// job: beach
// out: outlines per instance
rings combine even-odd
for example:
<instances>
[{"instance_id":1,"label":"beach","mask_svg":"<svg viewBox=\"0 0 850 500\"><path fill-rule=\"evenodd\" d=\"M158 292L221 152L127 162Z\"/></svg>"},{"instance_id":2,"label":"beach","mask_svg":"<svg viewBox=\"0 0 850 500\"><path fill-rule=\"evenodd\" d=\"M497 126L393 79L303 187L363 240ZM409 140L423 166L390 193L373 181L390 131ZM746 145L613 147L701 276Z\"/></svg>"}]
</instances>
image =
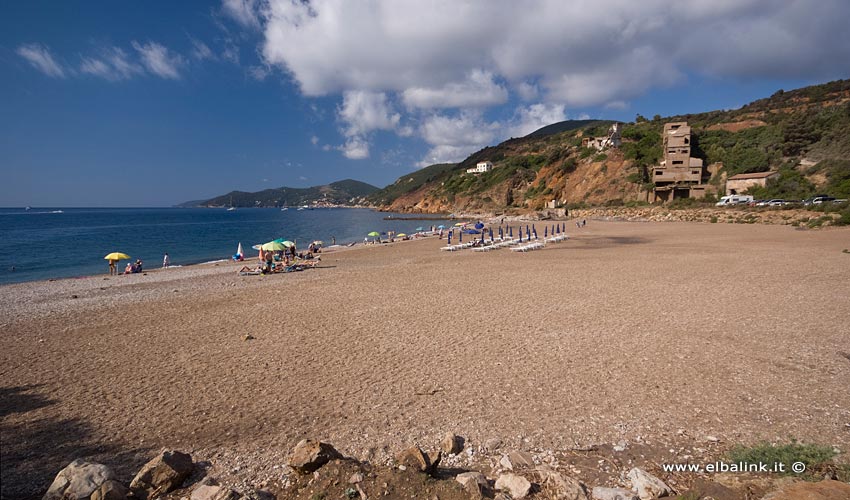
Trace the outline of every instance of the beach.
<instances>
[{"instance_id":1,"label":"beach","mask_svg":"<svg viewBox=\"0 0 850 500\"><path fill-rule=\"evenodd\" d=\"M364 246L323 254L320 268L267 276L238 276L239 263L213 263L126 276L41 281L0 287L0 376L2 396L2 480L4 497L41 496L56 473L74 458L85 457L112 465L126 479L162 446L187 451L226 474L273 482L293 445L306 436L331 443L345 455L381 463L411 442L432 447L449 430L476 446L498 437L503 449L564 450L624 441L663 450L695 445L718 449L738 443L805 441L850 449L850 356L850 285L850 228L806 230L783 226L673 222L590 222L581 230L567 222L569 240L532 252L441 252L438 238Z\"/></svg>"}]
</instances>

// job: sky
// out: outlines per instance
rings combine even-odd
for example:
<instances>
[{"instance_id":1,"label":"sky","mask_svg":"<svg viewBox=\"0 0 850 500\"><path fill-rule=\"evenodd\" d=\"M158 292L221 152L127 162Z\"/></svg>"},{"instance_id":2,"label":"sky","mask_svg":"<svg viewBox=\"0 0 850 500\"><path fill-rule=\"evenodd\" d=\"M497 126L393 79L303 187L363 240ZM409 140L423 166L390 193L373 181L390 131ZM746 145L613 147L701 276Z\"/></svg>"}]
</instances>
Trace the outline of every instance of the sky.
<instances>
[{"instance_id":1,"label":"sky","mask_svg":"<svg viewBox=\"0 0 850 500\"><path fill-rule=\"evenodd\" d=\"M169 206L189 200L205 199L234 190L253 191L284 186L305 187L351 178L383 187L404 174L434 163L459 161L477 150L562 120L592 118L634 121L637 113L648 117L736 108L775 92L850 77L850 3L845 0L695 0L686 1L632 0L234 0L180 2L48 1L0 2L0 207Z\"/></svg>"}]
</instances>

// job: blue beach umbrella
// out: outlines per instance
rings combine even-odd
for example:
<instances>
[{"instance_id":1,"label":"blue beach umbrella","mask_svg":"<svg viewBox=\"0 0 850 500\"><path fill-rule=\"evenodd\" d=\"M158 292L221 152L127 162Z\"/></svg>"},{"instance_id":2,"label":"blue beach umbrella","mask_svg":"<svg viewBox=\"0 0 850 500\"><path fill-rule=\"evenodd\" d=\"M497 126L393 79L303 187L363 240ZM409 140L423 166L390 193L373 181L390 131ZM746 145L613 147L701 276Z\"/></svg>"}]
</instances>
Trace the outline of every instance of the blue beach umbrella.
<instances>
[{"instance_id":1,"label":"blue beach umbrella","mask_svg":"<svg viewBox=\"0 0 850 500\"><path fill-rule=\"evenodd\" d=\"M449 231L447 237L447 245L451 246L452 233L453 232Z\"/></svg>"},{"instance_id":2,"label":"blue beach umbrella","mask_svg":"<svg viewBox=\"0 0 850 500\"><path fill-rule=\"evenodd\" d=\"M538 235L536 231L536 228L532 227L534 239L538 239Z\"/></svg>"},{"instance_id":3,"label":"blue beach umbrella","mask_svg":"<svg viewBox=\"0 0 850 500\"><path fill-rule=\"evenodd\" d=\"M439 229L445 229L445 225L440 225L436 227Z\"/></svg>"},{"instance_id":4,"label":"blue beach umbrella","mask_svg":"<svg viewBox=\"0 0 850 500\"><path fill-rule=\"evenodd\" d=\"M527 240L530 240L531 234L528 226L526 226L526 234Z\"/></svg>"},{"instance_id":5,"label":"blue beach umbrella","mask_svg":"<svg viewBox=\"0 0 850 500\"><path fill-rule=\"evenodd\" d=\"M499 227L499 235L500 239L504 239L503 229L500 225Z\"/></svg>"},{"instance_id":6,"label":"blue beach umbrella","mask_svg":"<svg viewBox=\"0 0 850 500\"><path fill-rule=\"evenodd\" d=\"M458 240L461 244L463 241L462 237L463 235L463 230L459 231L459 237L458 235L459 240Z\"/></svg>"},{"instance_id":7,"label":"blue beach umbrella","mask_svg":"<svg viewBox=\"0 0 850 500\"><path fill-rule=\"evenodd\" d=\"M493 227L489 228L489 235L491 242L494 240L494 234L492 228Z\"/></svg>"},{"instance_id":8,"label":"blue beach umbrella","mask_svg":"<svg viewBox=\"0 0 850 500\"><path fill-rule=\"evenodd\" d=\"M476 229L482 229L484 228L484 224L480 222L479 222L474 225L475 230Z\"/></svg>"},{"instance_id":9,"label":"blue beach umbrella","mask_svg":"<svg viewBox=\"0 0 850 500\"><path fill-rule=\"evenodd\" d=\"M560 232L560 225L556 225L555 228L554 232L555 234L559 234Z\"/></svg>"},{"instance_id":10,"label":"blue beach umbrella","mask_svg":"<svg viewBox=\"0 0 850 500\"><path fill-rule=\"evenodd\" d=\"M519 228L518 231L519 242L522 243L522 228Z\"/></svg>"},{"instance_id":11,"label":"blue beach umbrella","mask_svg":"<svg viewBox=\"0 0 850 500\"><path fill-rule=\"evenodd\" d=\"M513 232L512 227L509 226L508 228L509 232L509 236L512 240L513 238Z\"/></svg>"},{"instance_id":12,"label":"blue beach umbrella","mask_svg":"<svg viewBox=\"0 0 850 500\"><path fill-rule=\"evenodd\" d=\"M544 238L548 237L548 226L546 227L544 227Z\"/></svg>"},{"instance_id":13,"label":"blue beach umbrella","mask_svg":"<svg viewBox=\"0 0 850 500\"><path fill-rule=\"evenodd\" d=\"M564 223L566 222L562 223L562 232L565 232L566 230L566 223Z\"/></svg>"}]
</instances>

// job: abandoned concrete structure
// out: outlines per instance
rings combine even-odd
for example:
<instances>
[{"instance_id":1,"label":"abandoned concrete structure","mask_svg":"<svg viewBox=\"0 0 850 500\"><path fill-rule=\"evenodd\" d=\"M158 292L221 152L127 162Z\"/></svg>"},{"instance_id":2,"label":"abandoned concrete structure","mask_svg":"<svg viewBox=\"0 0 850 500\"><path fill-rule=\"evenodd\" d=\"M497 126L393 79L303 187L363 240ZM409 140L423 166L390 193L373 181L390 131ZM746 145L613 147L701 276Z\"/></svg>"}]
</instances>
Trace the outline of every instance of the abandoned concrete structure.
<instances>
[{"instance_id":1,"label":"abandoned concrete structure","mask_svg":"<svg viewBox=\"0 0 850 500\"><path fill-rule=\"evenodd\" d=\"M601 151L609 147L620 147L622 140L621 142L620 123L613 123L609 129L608 135L603 137L585 138L582 139L582 147L593 148Z\"/></svg>"},{"instance_id":2,"label":"abandoned concrete structure","mask_svg":"<svg viewBox=\"0 0 850 500\"><path fill-rule=\"evenodd\" d=\"M691 129L686 122L673 122L664 124L662 141L664 159L652 169L652 179L655 185L652 196L652 202L660 201L664 202L682 198L703 198L707 192L715 192L715 187L707 184L712 172L704 166L702 159L691 157ZM711 170L716 171L719 167L713 165Z\"/></svg>"},{"instance_id":3,"label":"abandoned concrete structure","mask_svg":"<svg viewBox=\"0 0 850 500\"><path fill-rule=\"evenodd\" d=\"M757 186L766 187L768 181L772 178L778 176L778 172L758 172L760 173L737 174L727 179L726 186L726 195L733 195L745 193L750 187Z\"/></svg>"}]
</instances>

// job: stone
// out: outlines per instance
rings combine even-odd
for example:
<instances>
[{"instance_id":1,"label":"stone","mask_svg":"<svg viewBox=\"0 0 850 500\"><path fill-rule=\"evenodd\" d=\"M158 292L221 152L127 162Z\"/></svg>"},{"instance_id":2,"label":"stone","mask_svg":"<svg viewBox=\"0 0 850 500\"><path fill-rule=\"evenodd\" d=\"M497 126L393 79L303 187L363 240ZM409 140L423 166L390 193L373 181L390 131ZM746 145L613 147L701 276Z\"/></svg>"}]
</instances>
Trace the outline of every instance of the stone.
<instances>
[{"instance_id":1,"label":"stone","mask_svg":"<svg viewBox=\"0 0 850 500\"><path fill-rule=\"evenodd\" d=\"M90 500L125 500L129 493L129 491L126 486L115 480L109 480L105 482L96 490L91 495Z\"/></svg>"},{"instance_id":2,"label":"stone","mask_svg":"<svg viewBox=\"0 0 850 500\"><path fill-rule=\"evenodd\" d=\"M349 478L348 482L351 484L355 484L363 482L365 478L364 474L360 472L357 472L352 474Z\"/></svg>"},{"instance_id":3,"label":"stone","mask_svg":"<svg viewBox=\"0 0 850 500\"><path fill-rule=\"evenodd\" d=\"M428 458L429 465L427 471L429 473L435 472L442 458L442 450L437 450L435 451L431 451L426 453L426 457Z\"/></svg>"},{"instance_id":4,"label":"stone","mask_svg":"<svg viewBox=\"0 0 850 500\"><path fill-rule=\"evenodd\" d=\"M217 485L204 485L202 484L195 488L191 493L190 500L239 500L243 496L232 489Z\"/></svg>"},{"instance_id":5,"label":"stone","mask_svg":"<svg viewBox=\"0 0 850 500\"><path fill-rule=\"evenodd\" d=\"M806 482L802 481L783 486L782 488L765 496L763 500L822 500L845 499L850 498L850 484L834 480L824 480L816 483Z\"/></svg>"},{"instance_id":6,"label":"stone","mask_svg":"<svg viewBox=\"0 0 850 500\"><path fill-rule=\"evenodd\" d=\"M505 491L509 493L513 499L519 499L526 498L531 489L531 483L525 478L521 476L513 474L501 474L495 484L496 489Z\"/></svg>"},{"instance_id":7,"label":"stone","mask_svg":"<svg viewBox=\"0 0 850 500\"><path fill-rule=\"evenodd\" d=\"M461 452L463 448L463 438L454 434L455 433L448 432L444 437L441 443L441 451L447 455L457 454Z\"/></svg>"},{"instance_id":8,"label":"stone","mask_svg":"<svg viewBox=\"0 0 850 500\"><path fill-rule=\"evenodd\" d=\"M591 492L591 498L594 500L639 500L638 496L633 491L620 488L594 487Z\"/></svg>"},{"instance_id":9,"label":"stone","mask_svg":"<svg viewBox=\"0 0 850 500\"><path fill-rule=\"evenodd\" d=\"M497 438L491 438L484 442L483 448L488 451L494 451L500 448L502 444L501 440Z\"/></svg>"},{"instance_id":10,"label":"stone","mask_svg":"<svg viewBox=\"0 0 850 500\"><path fill-rule=\"evenodd\" d=\"M191 455L172 450L164 450L158 456L146 463L136 475L130 484L130 491L137 498L144 500L166 494L180 486L192 473L194 466Z\"/></svg>"},{"instance_id":11,"label":"stone","mask_svg":"<svg viewBox=\"0 0 850 500\"><path fill-rule=\"evenodd\" d=\"M527 452L521 452L515 451L503 456L499 463L504 469L511 470L522 468L531 468L535 465L531 454Z\"/></svg>"},{"instance_id":12,"label":"stone","mask_svg":"<svg viewBox=\"0 0 850 500\"><path fill-rule=\"evenodd\" d=\"M427 472L431 470L432 466L430 458L417 446L412 446L395 455L395 458L397 465L401 466L422 472Z\"/></svg>"},{"instance_id":13,"label":"stone","mask_svg":"<svg viewBox=\"0 0 850 500\"><path fill-rule=\"evenodd\" d=\"M472 471L463 473L456 476L456 481L460 483L471 498L480 499L484 497L484 491L488 486L488 482L483 473Z\"/></svg>"},{"instance_id":14,"label":"stone","mask_svg":"<svg viewBox=\"0 0 850 500\"><path fill-rule=\"evenodd\" d=\"M118 482L114 473L111 469L104 465L77 458L59 472L43 497L43 500L52 500L73 499L78 500L96 498L100 500L111 500L116 497L116 492L122 489L126 497L126 489Z\"/></svg>"},{"instance_id":15,"label":"stone","mask_svg":"<svg viewBox=\"0 0 850 500\"><path fill-rule=\"evenodd\" d=\"M330 461L343 458L342 456L332 445L314 440L308 439L303 439L294 448L288 463L288 465L301 474L311 474Z\"/></svg>"},{"instance_id":16,"label":"stone","mask_svg":"<svg viewBox=\"0 0 850 500\"><path fill-rule=\"evenodd\" d=\"M541 476L541 485L549 493L549 497L553 500L587 500L587 494L583 485L577 480L573 478L563 476L558 472L546 466L541 466L537 468Z\"/></svg>"},{"instance_id":17,"label":"stone","mask_svg":"<svg viewBox=\"0 0 850 500\"><path fill-rule=\"evenodd\" d=\"M631 481L633 489L637 492L638 496L641 500L649 500L672 494L671 488L658 478L639 468L633 468L628 472L627 477Z\"/></svg>"}]
</instances>

